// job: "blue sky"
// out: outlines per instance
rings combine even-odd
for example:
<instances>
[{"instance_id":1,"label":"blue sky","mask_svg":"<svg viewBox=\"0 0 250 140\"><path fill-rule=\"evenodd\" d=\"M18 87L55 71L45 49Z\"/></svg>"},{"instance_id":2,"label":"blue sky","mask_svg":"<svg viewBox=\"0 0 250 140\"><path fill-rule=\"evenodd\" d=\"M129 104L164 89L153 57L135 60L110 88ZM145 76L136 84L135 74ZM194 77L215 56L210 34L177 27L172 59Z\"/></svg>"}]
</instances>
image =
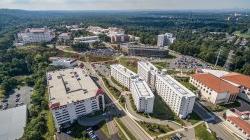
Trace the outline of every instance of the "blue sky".
<instances>
[{"instance_id":1,"label":"blue sky","mask_svg":"<svg viewBox=\"0 0 250 140\"><path fill-rule=\"evenodd\" d=\"M33 10L132 10L155 9L159 9L168 10L179 9L177 10L186 9L228 9L245 8L250 9L250 0L0 0L0 8L20 9Z\"/></svg>"}]
</instances>

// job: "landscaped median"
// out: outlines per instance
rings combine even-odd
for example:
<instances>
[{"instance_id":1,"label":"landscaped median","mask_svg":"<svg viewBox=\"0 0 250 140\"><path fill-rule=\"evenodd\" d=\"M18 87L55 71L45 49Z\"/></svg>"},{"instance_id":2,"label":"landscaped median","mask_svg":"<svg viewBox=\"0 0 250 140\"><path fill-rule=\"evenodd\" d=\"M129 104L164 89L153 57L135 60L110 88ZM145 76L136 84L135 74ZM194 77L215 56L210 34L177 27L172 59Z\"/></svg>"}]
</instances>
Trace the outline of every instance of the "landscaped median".
<instances>
[{"instance_id":1,"label":"landscaped median","mask_svg":"<svg viewBox=\"0 0 250 140\"><path fill-rule=\"evenodd\" d=\"M136 138L127 128L122 122L119 118L115 118L115 120L119 128L120 130L121 128L121 132L123 130L126 134L124 135L127 135L130 139L131 140L136 140Z\"/></svg>"}]
</instances>

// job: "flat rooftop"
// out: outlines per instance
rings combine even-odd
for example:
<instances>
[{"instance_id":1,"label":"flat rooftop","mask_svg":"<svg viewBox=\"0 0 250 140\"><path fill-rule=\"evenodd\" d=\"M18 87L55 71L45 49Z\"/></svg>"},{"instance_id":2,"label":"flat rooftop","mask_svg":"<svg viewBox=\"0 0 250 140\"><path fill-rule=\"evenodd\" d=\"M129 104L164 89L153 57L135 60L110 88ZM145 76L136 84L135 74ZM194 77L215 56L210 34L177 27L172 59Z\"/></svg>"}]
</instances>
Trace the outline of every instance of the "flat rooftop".
<instances>
[{"instance_id":1,"label":"flat rooftop","mask_svg":"<svg viewBox=\"0 0 250 140\"><path fill-rule=\"evenodd\" d=\"M191 91L185 87L169 75L165 75L161 74L159 76L163 78L165 82L169 84L173 88L180 94L184 96L189 96L187 97L194 96L196 95Z\"/></svg>"},{"instance_id":2,"label":"flat rooftop","mask_svg":"<svg viewBox=\"0 0 250 140\"><path fill-rule=\"evenodd\" d=\"M151 63L147 61L139 61L138 63L140 64L145 68L150 71L152 71L157 72L158 70L158 68L157 68Z\"/></svg>"},{"instance_id":3,"label":"flat rooftop","mask_svg":"<svg viewBox=\"0 0 250 140\"><path fill-rule=\"evenodd\" d=\"M125 75L129 77L130 76L137 76L137 74L127 68L120 64L114 64L110 66L115 69L116 69L116 70L121 72Z\"/></svg>"},{"instance_id":4,"label":"flat rooftop","mask_svg":"<svg viewBox=\"0 0 250 140\"><path fill-rule=\"evenodd\" d=\"M137 80L133 80L132 84L134 84L136 88L137 93L139 96L140 97L153 97L154 95L145 81L140 79L135 79Z\"/></svg>"},{"instance_id":5,"label":"flat rooftop","mask_svg":"<svg viewBox=\"0 0 250 140\"><path fill-rule=\"evenodd\" d=\"M0 140L12 140L19 139L23 136L24 130L25 125L26 127L27 113L27 109L26 105L22 105L24 106L21 106L5 110L1 111L0 112Z\"/></svg>"},{"instance_id":6,"label":"flat rooftop","mask_svg":"<svg viewBox=\"0 0 250 140\"><path fill-rule=\"evenodd\" d=\"M95 97L99 89L92 79L91 78L83 69L79 68L74 68L72 69L65 69L57 71L52 71L47 73L47 77L49 93L50 97L50 105L56 104L60 106L65 105L69 103L75 102L93 97Z\"/></svg>"}]
</instances>

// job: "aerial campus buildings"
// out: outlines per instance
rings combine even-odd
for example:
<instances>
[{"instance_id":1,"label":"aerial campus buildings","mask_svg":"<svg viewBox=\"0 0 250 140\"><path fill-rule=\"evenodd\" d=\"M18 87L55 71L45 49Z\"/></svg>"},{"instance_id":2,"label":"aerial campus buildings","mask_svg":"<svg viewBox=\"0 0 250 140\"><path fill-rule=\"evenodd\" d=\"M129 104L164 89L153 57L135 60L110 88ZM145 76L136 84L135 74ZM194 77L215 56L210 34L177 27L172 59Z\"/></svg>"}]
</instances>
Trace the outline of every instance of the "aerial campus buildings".
<instances>
[{"instance_id":1,"label":"aerial campus buildings","mask_svg":"<svg viewBox=\"0 0 250 140\"><path fill-rule=\"evenodd\" d=\"M56 127L58 129L62 128L74 122L78 118L87 114L100 110L104 110L105 106L103 91L97 87L97 86L91 78L83 69L79 68L73 68L69 69L64 69L56 71L51 71L47 73L47 77L49 96L49 107L53 115Z\"/></svg>"},{"instance_id":2,"label":"aerial campus buildings","mask_svg":"<svg viewBox=\"0 0 250 140\"><path fill-rule=\"evenodd\" d=\"M17 34L18 39L18 43L22 45L23 45L31 43L37 43L48 42L52 40L55 36L54 32L51 30L45 27L46 28L28 28L23 32Z\"/></svg>"},{"instance_id":3,"label":"aerial campus buildings","mask_svg":"<svg viewBox=\"0 0 250 140\"><path fill-rule=\"evenodd\" d=\"M145 61L142 61L138 62L138 73L141 78L147 81L147 82L156 92L164 101L171 109L173 111L181 118L185 118L192 112L196 96L189 90L169 75L165 75L164 71L159 71L154 65L149 62Z\"/></svg>"},{"instance_id":4,"label":"aerial campus buildings","mask_svg":"<svg viewBox=\"0 0 250 140\"><path fill-rule=\"evenodd\" d=\"M172 36L174 35L171 33L166 33L164 34L158 35L157 45L158 47L162 47L167 46L173 44L176 38Z\"/></svg>"},{"instance_id":5,"label":"aerial campus buildings","mask_svg":"<svg viewBox=\"0 0 250 140\"><path fill-rule=\"evenodd\" d=\"M152 113L153 112L154 100L154 95L149 87L146 82L138 77L138 75L130 70L119 64L113 64L115 65L111 65L111 76L122 85L126 87L131 91L134 102L136 106L138 112Z\"/></svg>"}]
</instances>

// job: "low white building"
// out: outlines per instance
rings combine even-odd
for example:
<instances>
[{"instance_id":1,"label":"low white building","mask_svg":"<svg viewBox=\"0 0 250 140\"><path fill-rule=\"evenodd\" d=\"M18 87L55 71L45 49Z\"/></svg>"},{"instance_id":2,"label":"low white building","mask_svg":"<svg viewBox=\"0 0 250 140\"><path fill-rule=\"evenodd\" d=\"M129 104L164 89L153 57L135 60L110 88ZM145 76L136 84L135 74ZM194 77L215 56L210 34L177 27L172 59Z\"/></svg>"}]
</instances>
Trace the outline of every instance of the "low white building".
<instances>
[{"instance_id":1,"label":"low white building","mask_svg":"<svg viewBox=\"0 0 250 140\"><path fill-rule=\"evenodd\" d=\"M51 57L48 59L52 62L51 65L56 66L60 66L68 68L77 66L78 64L77 65L77 60L75 59L69 58L55 57Z\"/></svg>"},{"instance_id":2,"label":"low white building","mask_svg":"<svg viewBox=\"0 0 250 140\"><path fill-rule=\"evenodd\" d=\"M99 110L104 110L105 106L104 97L103 91L97 87L97 86L87 73L83 69L77 68L72 69L65 69L57 71L52 71L47 73L47 77L49 97L49 107L53 115L55 124L57 129L63 128L63 127L71 124L78 118L87 114L92 113Z\"/></svg>"},{"instance_id":3,"label":"low white building","mask_svg":"<svg viewBox=\"0 0 250 140\"><path fill-rule=\"evenodd\" d=\"M131 81L133 79L139 78L138 77L138 75L132 71L123 66L119 64L113 64L115 65L111 65L111 76L122 85L125 87L128 87L126 88L130 89Z\"/></svg>"},{"instance_id":4,"label":"low white building","mask_svg":"<svg viewBox=\"0 0 250 140\"><path fill-rule=\"evenodd\" d=\"M133 79L131 84L131 88L130 88L134 102L138 112L152 113L153 112L154 102L154 95L149 87L145 81L138 78L139 79Z\"/></svg>"},{"instance_id":5,"label":"low white building","mask_svg":"<svg viewBox=\"0 0 250 140\"><path fill-rule=\"evenodd\" d=\"M216 76L209 73L202 73L198 74L195 74L190 77L190 83L200 90L200 92L201 96L210 102L214 104L224 104L231 103L235 101L237 96L239 93L239 88L236 86Z\"/></svg>"},{"instance_id":6,"label":"low white building","mask_svg":"<svg viewBox=\"0 0 250 140\"><path fill-rule=\"evenodd\" d=\"M65 41L70 40L70 36L69 33L62 33L58 36L58 40L61 41Z\"/></svg>"},{"instance_id":7,"label":"low white building","mask_svg":"<svg viewBox=\"0 0 250 140\"><path fill-rule=\"evenodd\" d=\"M34 43L39 43L48 42L52 40L55 36L54 32L53 31L48 29L49 28L29 28L27 29L23 32L17 34L18 38L18 42L23 44Z\"/></svg>"},{"instance_id":8,"label":"low white building","mask_svg":"<svg viewBox=\"0 0 250 140\"><path fill-rule=\"evenodd\" d=\"M193 92L192 92L188 89L182 85L177 81L169 75L161 74L157 74L156 77L156 91L157 93L171 109L174 112L181 118L185 118L192 112L196 97Z\"/></svg>"},{"instance_id":9,"label":"low white building","mask_svg":"<svg viewBox=\"0 0 250 140\"><path fill-rule=\"evenodd\" d=\"M149 85L152 90L155 91L155 85L156 75L159 71L158 68L157 68L151 63L147 61L139 61L138 64L138 73L139 77L146 81Z\"/></svg>"},{"instance_id":10,"label":"low white building","mask_svg":"<svg viewBox=\"0 0 250 140\"><path fill-rule=\"evenodd\" d=\"M78 37L74 38L74 44L79 43L84 43L89 44L94 43L99 41L99 37L97 36L87 36L85 37Z\"/></svg>"}]
</instances>

